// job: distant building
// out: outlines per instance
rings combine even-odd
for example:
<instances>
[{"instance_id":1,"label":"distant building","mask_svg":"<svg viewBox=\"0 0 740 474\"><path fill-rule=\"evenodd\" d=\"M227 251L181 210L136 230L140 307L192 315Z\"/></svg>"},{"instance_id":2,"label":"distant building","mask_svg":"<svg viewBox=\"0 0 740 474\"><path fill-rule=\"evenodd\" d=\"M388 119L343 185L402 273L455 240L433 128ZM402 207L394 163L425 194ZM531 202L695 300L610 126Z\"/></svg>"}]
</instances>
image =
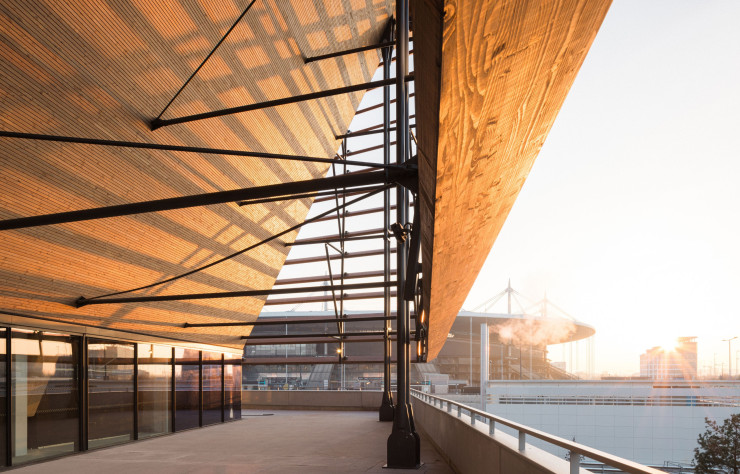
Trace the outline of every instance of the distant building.
<instances>
[{"instance_id":1,"label":"distant building","mask_svg":"<svg viewBox=\"0 0 740 474\"><path fill-rule=\"evenodd\" d=\"M645 353L640 356L640 376L651 379L695 379L697 376L697 343L695 337L683 337L678 339L678 344L676 348L672 350L668 350L658 346L648 349Z\"/></svg>"}]
</instances>

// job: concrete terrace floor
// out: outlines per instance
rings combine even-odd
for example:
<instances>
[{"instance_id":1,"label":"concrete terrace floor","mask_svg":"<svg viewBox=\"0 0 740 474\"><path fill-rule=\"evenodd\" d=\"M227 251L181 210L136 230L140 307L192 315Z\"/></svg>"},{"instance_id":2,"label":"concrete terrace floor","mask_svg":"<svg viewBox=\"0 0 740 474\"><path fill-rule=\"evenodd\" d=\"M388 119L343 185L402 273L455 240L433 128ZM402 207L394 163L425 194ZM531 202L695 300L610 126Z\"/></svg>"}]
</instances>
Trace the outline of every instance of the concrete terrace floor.
<instances>
[{"instance_id":1,"label":"concrete terrace floor","mask_svg":"<svg viewBox=\"0 0 740 474\"><path fill-rule=\"evenodd\" d=\"M97 473L111 474L124 473L377 473L410 472L405 470L382 469L386 459L386 443L392 424L378 422L376 411L340 411L244 410L242 420L102 449L15 469L17 473L45 473L64 474ZM428 440L422 434L421 457L424 464L417 472L436 474L453 472Z\"/></svg>"}]
</instances>

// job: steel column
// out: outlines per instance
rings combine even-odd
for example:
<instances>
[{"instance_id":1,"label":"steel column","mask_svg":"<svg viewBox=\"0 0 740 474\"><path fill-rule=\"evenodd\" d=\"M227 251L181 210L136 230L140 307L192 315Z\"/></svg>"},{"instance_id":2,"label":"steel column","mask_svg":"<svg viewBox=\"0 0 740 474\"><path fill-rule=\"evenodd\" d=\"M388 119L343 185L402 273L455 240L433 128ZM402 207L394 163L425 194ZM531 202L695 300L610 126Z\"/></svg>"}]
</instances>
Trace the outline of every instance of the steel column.
<instances>
[{"instance_id":1,"label":"steel column","mask_svg":"<svg viewBox=\"0 0 740 474\"><path fill-rule=\"evenodd\" d=\"M390 287L384 289L384 295L383 314L387 319L384 325L384 350L383 354L384 362L383 396L379 410L379 421L393 421L395 410L392 393L392 378L391 367L392 349L390 333L393 327L390 320L391 312L391 298ZM383 254L383 269L384 281L390 281L391 275L390 228L390 189L383 192L384 243ZM390 86L384 86L383 91L383 165L390 165L390 102ZM383 79L390 79L390 61L392 53L392 47L387 47L382 50L383 62ZM393 40L393 23L389 28L389 39Z\"/></svg>"},{"instance_id":2,"label":"steel column","mask_svg":"<svg viewBox=\"0 0 740 474\"><path fill-rule=\"evenodd\" d=\"M199 366L199 378L198 399L199 427L203 427L203 351L199 351L198 368Z\"/></svg>"},{"instance_id":3,"label":"steel column","mask_svg":"<svg viewBox=\"0 0 740 474\"><path fill-rule=\"evenodd\" d=\"M175 347L172 347L171 350L171 388L170 401L171 405L170 409L171 413L171 432L175 433L176 429L176 372Z\"/></svg>"},{"instance_id":4,"label":"steel column","mask_svg":"<svg viewBox=\"0 0 740 474\"><path fill-rule=\"evenodd\" d=\"M387 467L413 469L420 467L420 437L415 431L412 409L409 398L409 352L410 344L408 303L403 298L405 281L408 249L405 241L399 241L397 249L397 279L398 283L397 294L397 395L393 429L387 441ZM399 166L407 161L409 150L409 135L408 90L404 79L408 73L409 43L409 0L397 0L396 5L396 96L397 100L396 107L396 161ZM408 219L407 212L408 198L406 189L399 186L397 190L397 222L404 226Z\"/></svg>"},{"instance_id":5,"label":"steel column","mask_svg":"<svg viewBox=\"0 0 740 474\"><path fill-rule=\"evenodd\" d=\"M139 412L138 408L139 404L139 392L138 377L139 373L138 360L138 348L139 344L134 341L134 356L133 354L134 362L134 385L133 394L134 402L133 425L133 439L138 441L139 425Z\"/></svg>"},{"instance_id":6,"label":"steel column","mask_svg":"<svg viewBox=\"0 0 740 474\"><path fill-rule=\"evenodd\" d=\"M12 466L12 445L13 447L12 438L13 431L12 428L13 407L12 398L12 349L11 328L7 327L5 330L6 358L5 362L6 380L5 394L6 398L6 402L5 407L7 415L6 418L6 428L5 433L6 437L5 444L6 453L5 466Z\"/></svg>"},{"instance_id":7,"label":"steel column","mask_svg":"<svg viewBox=\"0 0 740 474\"><path fill-rule=\"evenodd\" d=\"M79 340L80 346L79 355L80 359L78 364L79 370L78 391L79 389L79 423L80 429L79 436L80 442L79 451L86 451L88 448L89 391L88 356L88 343L87 336L83 334Z\"/></svg>"}]
</instances>

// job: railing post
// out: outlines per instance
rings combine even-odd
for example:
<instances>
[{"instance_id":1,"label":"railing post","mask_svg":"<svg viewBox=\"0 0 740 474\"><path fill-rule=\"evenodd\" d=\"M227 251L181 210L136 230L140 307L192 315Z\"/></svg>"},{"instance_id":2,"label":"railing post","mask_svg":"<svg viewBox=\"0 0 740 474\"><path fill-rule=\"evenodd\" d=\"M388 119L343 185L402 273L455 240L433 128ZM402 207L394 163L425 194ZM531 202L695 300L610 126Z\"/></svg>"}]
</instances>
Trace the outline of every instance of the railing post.
<instances>
[{"instance_id":1,"label":"railing post","mask_svg":"<svg viewBox=\"0 0 740 474\"><path fill-rule=\"evenodd\" d=\"M452 404L448 399L447 404L447 412L450 413L452 412Z\"/></svg>"},{"instance_id":2,"label":"railing post","mask_svg":"<svg viewBox=\"0 0 740 474\"><path fill-rule=\"evenodd\" d=\"M457 417L460 418L461 418L462 413L462 409L460 405L457 405Z\"/></svg>"},{"instance_id":3,"label":"railing post","mask_svg":"<svg viewBox=\"0 0 740 474\"><path fill-rule=\"evenodd\" d=\"M476 416L472 411L471 413L471 426L474 426L476 421Z\"/></svg>"},{"instance_id":4,"label":"railing post","mask_svg":"<svg viewBox=\"0 0 740 474\"><path fill-rule=\"evenodd\" d=\"M570 452L569 450L570 456L570 474L579 474L580 470L580 454L571 450Z\"/></svg>"},{"instance_id":5,"label":"railing post","mask_svg":"<svg viewBox=\"0 0 740 474\"><path fill-rule=\"evenodd\" d=\"M495 427L495 422L493 419L489 419L489 435L493 436L494 435Z\"/></svg>"},{"instance_id":6,"label":"railing post","mask_svg":"<svg viewBox=\"0 0 740 474\"><path fill-rule=\"evenodd\" d=\"M526 433L522 431L519 431L519 437L518 435L519 441L519 448L518 446L519 451L525 451L526 441Z\"/></svg>"}]
</instances>

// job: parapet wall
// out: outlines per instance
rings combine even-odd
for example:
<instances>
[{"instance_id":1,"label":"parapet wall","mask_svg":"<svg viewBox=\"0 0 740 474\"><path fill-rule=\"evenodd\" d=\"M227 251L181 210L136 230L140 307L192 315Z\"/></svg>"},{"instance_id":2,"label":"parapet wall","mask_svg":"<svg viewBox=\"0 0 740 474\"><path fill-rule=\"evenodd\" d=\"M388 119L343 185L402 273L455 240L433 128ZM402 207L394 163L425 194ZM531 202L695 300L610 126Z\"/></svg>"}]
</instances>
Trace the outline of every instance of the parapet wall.
<instances>
[{"instance_id":1,"label":"parapet wall","mask_svg":"<svg viewBox=\"0 0 740 474\"><path fill-rule=\"evenodd\" d=\"M484 472L492 474L535 474L556 473L563 474L571 472L568 462L551 454L529 445L524 452L518 451L518 439L499 431L493 436L488 435L488 426L482 423L471 426L469 417L463 414L460 418L443 410L412 397L412 402L416 429L423 431L454 470L461 473ZM585 473L589 472L582 469L578 472Z\"/></svg>"},{"instance_id":2,"label":"parapet wall","mask_svg":"<svg viewBox=\"0 0 740 474\"><path fill-rule=\"evenodd\" d=\"M242 394L242 406L246 409L284 409L307 410L378 410L382 400L382 392L378 391L319 391L297 390L244 390Z\"/></svg>"}]
</instances>

